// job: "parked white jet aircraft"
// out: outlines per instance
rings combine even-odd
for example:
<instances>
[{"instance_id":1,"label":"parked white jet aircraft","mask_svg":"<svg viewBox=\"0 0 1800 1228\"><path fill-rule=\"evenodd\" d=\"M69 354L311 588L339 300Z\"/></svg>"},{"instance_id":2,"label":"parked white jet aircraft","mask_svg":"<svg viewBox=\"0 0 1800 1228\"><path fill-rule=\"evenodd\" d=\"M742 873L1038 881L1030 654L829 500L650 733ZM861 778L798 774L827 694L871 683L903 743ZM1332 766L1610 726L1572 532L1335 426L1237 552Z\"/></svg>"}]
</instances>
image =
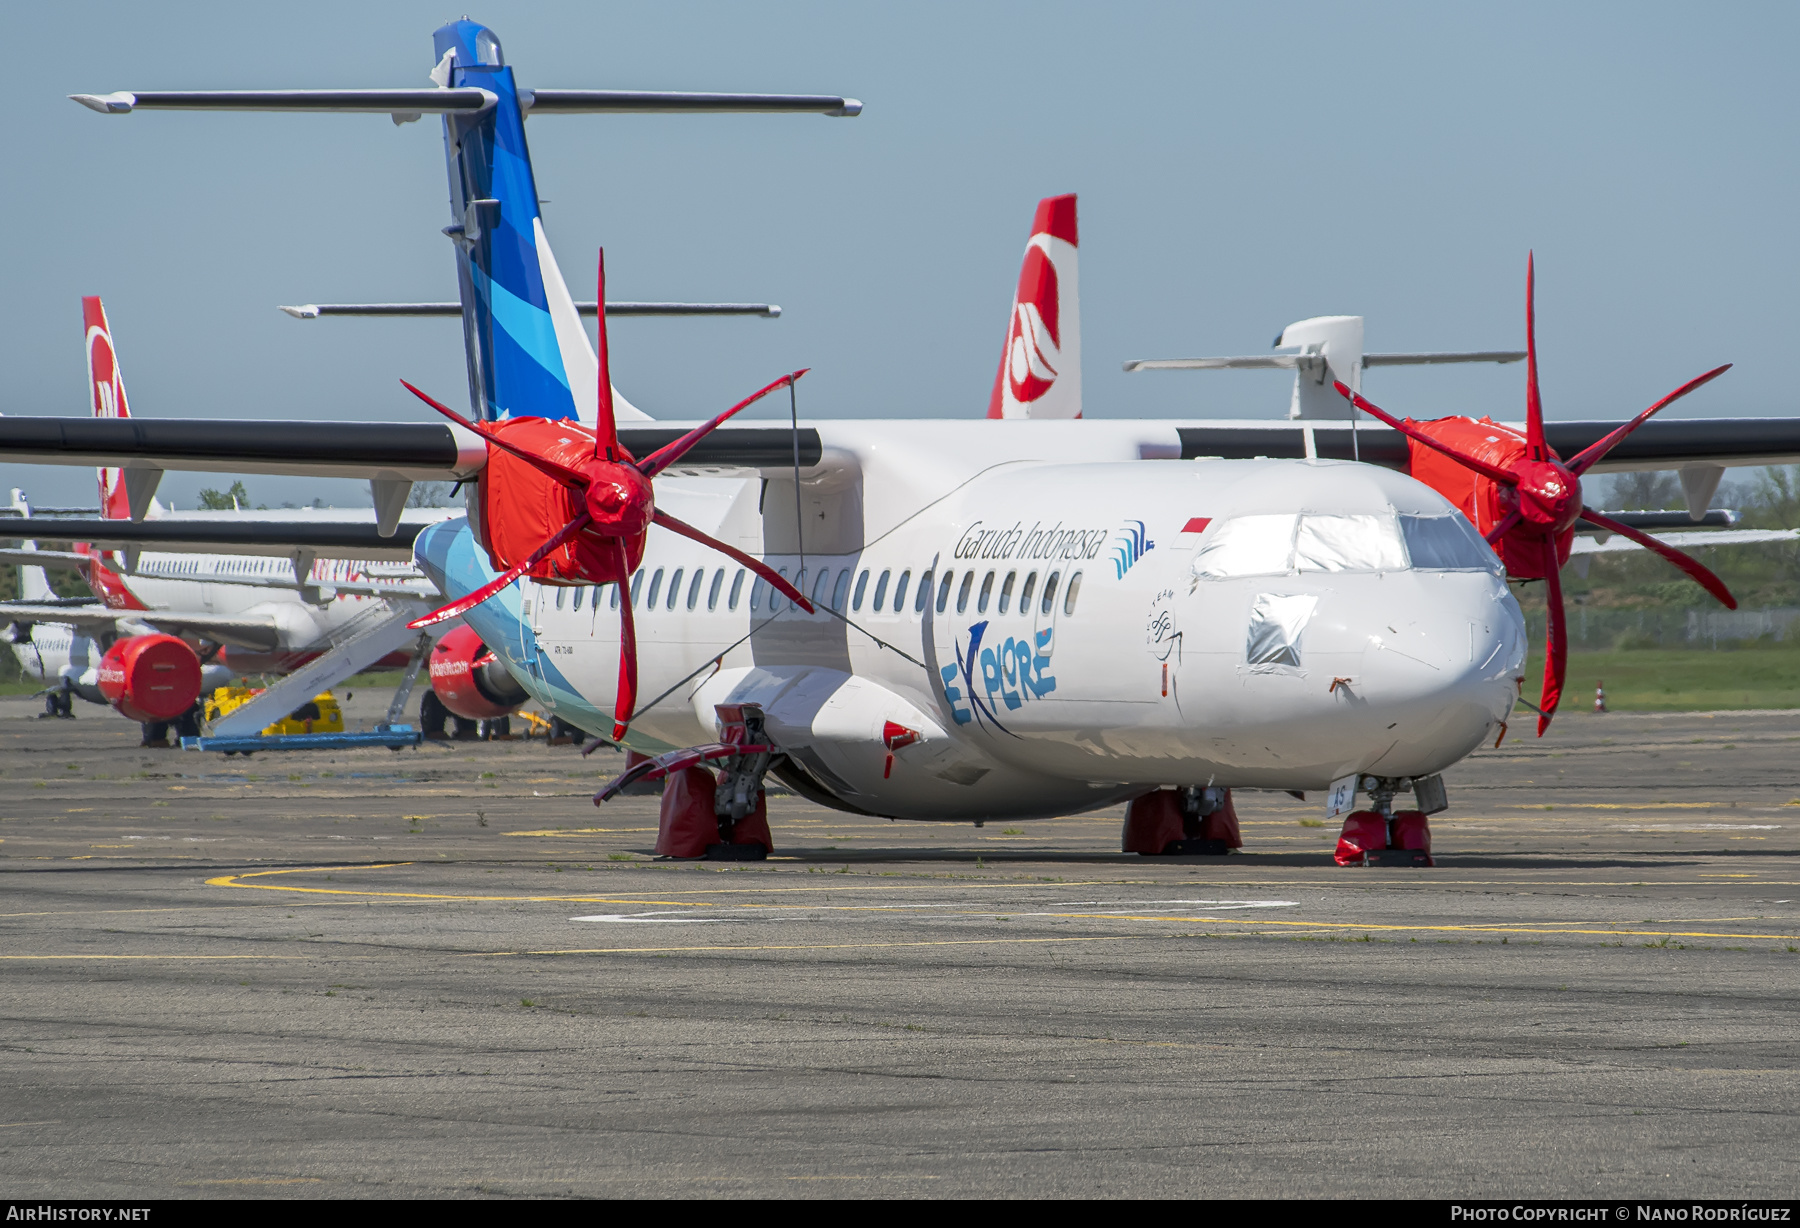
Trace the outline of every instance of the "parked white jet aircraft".
<instances>
[{"instance_id":1,"label":"parked white jet aircraft","mask_svg":"<svg viewBox=\"0 0 1800 1228\"><path fill-rule=\"evenodd\" d=\"M29 521L18 529L80 543L75 551L43 551L32 540L19 550L0 550L0 560L21 564L21 599L0 604L12 649L26 674L46 684L49 713L71 716L71 696L145 713L144 697L131 694L139 672L120 666L112 695L102 684L109 649L133 638L181 642L161 646L171 656L155 681L162 692L151 725L169 708L186 715L200 695L242 673L287 672L328 650L360 628L414 613L438 592L410 563L410 550L380 537L367 512L310 509L260 514L287 520L300 535L285 554L273 557L241 531L243 516L233 512L168 513L127 472L105 466L98 471L101 520ZM86 360L93 415L97 419L129 418L128 398L102 302L90 296L83 300ZM111 559L101 548L116 534L144 528L132 522L134 485L151 532L212 547L207 553L143 551L149 536L132 536ZM79 570L100 604L55 600L43 573L45 566ZM382 562L316 556L320 543L348 545L360 541L363 555L386 556ZM390 512L415 530L454 513L445 509L399 509ZM30 507L15 490L13 508L29 519Z\"/></svg>"},{"instance_id":2,"label":"parked white jet aircraft","mask_svg":"<svg viewBox=\"0 0 1800 1228\"><path fill-rule=\"evenodd\" d=\"M204 448L178 423L143 423L131 436L98 422L55 433L13 417L0 421L0 453L21 459L468 482L468 518L427 527L414 544L419 563L534 697L569 722L651 753L721 739L653 766L672 775L661 848L706 849L676 832L707 825L720 846L768 840L755 824L763 769L827 805L878 816L957 820L1058 815L1134 798L1125 846L1155 853L1207 832L1234 787L1332 791L1335 814L1360 790L1375 799L1356 856L1393 838L1423 852L1424 813L1443 807L1440 772L1504 727L1516 699L1526 633L1501 563L1456 505L1426 483L1350 457L1349 424L1079 420L1074 205L1045 201L1011 319L990 421L798 421L793 430L715 428L741 405L692 431L646 429L615 405L604 344L591 348L545 236L524 135L524 115L582 110L779 109L854 114L850 101L519 89L491 31L464 19L436 32L434 90L80 95L95 110L260 108L443 114L474 417L445 427L210 421ZM1722 463L1766 463L1798 433L1762 425L1757 439L1730 433L1705 454ZM1405 464L1405 439L1388 429L1363 430L1365 457ZM1557 447L1617 442L1607 423L1558 423ZM1651 424L1619 450L1634 465L1668 439ZM1388 829L1395 793L1412 789L1419 808ZM722 763L717 783L696 764Z\"/></svg>"}]
</instances>

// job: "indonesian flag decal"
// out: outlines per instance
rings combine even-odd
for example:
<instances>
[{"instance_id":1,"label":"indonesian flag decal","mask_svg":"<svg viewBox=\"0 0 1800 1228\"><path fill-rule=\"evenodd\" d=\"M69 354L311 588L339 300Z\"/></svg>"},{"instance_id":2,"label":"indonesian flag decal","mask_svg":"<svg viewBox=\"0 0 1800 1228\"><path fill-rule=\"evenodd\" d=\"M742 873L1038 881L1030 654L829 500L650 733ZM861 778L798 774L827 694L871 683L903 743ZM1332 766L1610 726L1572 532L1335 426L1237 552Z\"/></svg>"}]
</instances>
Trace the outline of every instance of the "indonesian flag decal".
<instances>
[{"instance_id":1,"label":"indonesian flag decal","mask_svg":"<svg viewBox=\"0 0 1800 1228\"><path fill-rule=\"evenodd\" d=\"M1077 418L1081 416L1080 333L1078 294L1076 196L1071 194L1043 199L1038 205L1012 306L1005 348L988 409L989 418Z\"/></svg>"},{"instance_id":2,"label":"indonesian flag decal","mask_svg":"<svg viewBox=\"0 0 1800 1228\"><path fill-rule=\"evenodd\" d=\"M86 356L92 415L97 418L129 417L126 394L103 305L99 296L83 297ZM98 470L102 516L109 519L130 519L130 509L121 471L115 468L102 468Z\"/></svg>"}]
</instances>

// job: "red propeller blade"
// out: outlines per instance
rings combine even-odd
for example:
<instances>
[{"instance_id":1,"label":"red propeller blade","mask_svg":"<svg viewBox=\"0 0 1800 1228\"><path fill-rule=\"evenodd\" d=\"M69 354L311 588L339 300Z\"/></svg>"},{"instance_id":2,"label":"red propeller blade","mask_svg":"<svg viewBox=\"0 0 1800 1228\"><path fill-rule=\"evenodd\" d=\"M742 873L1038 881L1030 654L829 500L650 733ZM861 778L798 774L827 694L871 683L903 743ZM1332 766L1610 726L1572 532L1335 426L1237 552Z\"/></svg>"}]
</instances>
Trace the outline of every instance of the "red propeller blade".
<instances>
[{"instance_id":1,"label":"red propeller blade","mask_svg":"<svg viewBox=\"0 0 1800 1228\"><path fill-rule=\"evenodd\" d=\"M605 313L606 291L603 246L599 251L597 280L598 284L598 342L596 352L598 368L596 437L594 454L596 458L612 461L621 459L610 377L609 344Z\"/></svg>"},{"instance_id":2,"label":"red propeller blade","mask_svg":"<svg viewBox=\"0 0 1800 1228\"><path fill-rule=\"evenodd\" d=\"M1542 408L1535 351L1534 253L1528 253L1527 294L1527 459L1541 462L1550 458L1544 437Z\"/></svg>"},{"instance_id":3,"label":"red propeller blade","mask_svg":"<svg viewBox=\"0 0 1800 1228\"><path fill-rule=\"evenodd\" d=\"M695 428L647 457L636 466L645 477L653 478L676 461L709 433L732 416L778 388L792 384L810 369L802 369L777 379L699 427Z\"/></svg>"},{"instance_id":4,"label":"red propeller blade","mask_svg":"<svg viewBox=\"0 0 1800 1228\"><path fill-rule=\"evenodd\" d=\"M1540 701L1537 736L1542 737L1558 706L1566 673L1567 647L1565 615L1555 539L1544 538L1547 617L1546 656L1543 691Z\"/></svg>"},{"instance_id":5,"label":"red propeller blade","mask_svg":"<svg viewBox=\"0 0 1800 1228\"><path fill-rule=\"evenodd\" d=\"M409 629L422 629L457 617L494 596L589 523L591 518L583 511L533 552L527 559L509 569L499 577L471 593L408 624Z\"/></svg>"},{"instance_id":6,"label":"red propeller blade","mask_svg":"<svg viewBox=\"0 0 1800 1228\"><path fill-rule=\"evenodd\" d=\"M621 621L620 661L616 691L613 741L623 739L635 712L637 685L637 657L633 603L627 572L628 561L623 541L614 538L618 566Z\"/></svg>"},{"instance_id":7,"label":"red propeller blade","mask_svg":"<svg viewBox=\"0 0 1800 1228\"><path fill-rule=\"evenodd\" d=\"M1512 473L1454 449L1387 413L1352 390L1340 381L1334 381L1334 386L1339 393L1351 401L1358 408L1370 414L1391 427L1492 480L1508 485L1516 485L1517 479Z\"/></svg>"},{"instance_id":8,"label":"red propeller blade","mask_svg":"<svg viewBox=\"0 0 1800 1228\"><path fill-rule=\"evenodd\" d=\"M1729 609L1737 609L1737 601L1717 575L1691 556L1639 530L1596 512L1583 509L1582 518L1608 531L1625 537L1650 550L1686 573Z\"/></svg>"},{"instance_id":9,"label":"red propeller blade","mask_svg":"<svg viewBox=\"0 0 1800 1228\"><path fill-rule=\"evenodd\" d=\"M658 509L654 514L654 522L671 531L677 533L725 554L752 571L809 614L815 612L813 604L784 578L765 564Z\"/></svg>"},{"instance_id":10,"label":"red propeller blade","mask_svg":"<svg viewBox=\"0 0 1800 1228\"><path fill-rule=\"evenodd\" d=\"M474 422L465 418L403 379L403 386L434 409L469 430L481 436L490 444L532 465L553 478L580 488L587 485L586 475L541 456L521 449L502 438L487 425Z\"/></svg>"},{"instance_id":11,"label":"red propeller blade","mask_svg":"<svg viewBox=\"0 0 1800 1228\"><path fill-rule=\"evenodd\" d=\"M1721 375L1735 364L1726 363L1686 383L1651 406L1630 422L1616 429L1599 441L1585 449L1568 463L1567 467L1578 477L1601 460L1621 441L1661 409Z\"/></svg>"},{"instance_id":12,"label":"red propeller blade","mask_svg":"<svg viewBox=\"0 0 1800 1228\"><path fill-rule=\"evenodd\" d=\"M1523 518L1522 514L1515 510L1502 519L1485 535L1485 539L1491 547L1497 547L1500 541L1504 537L1522 522Z\"/></svg>"}]
</instances>

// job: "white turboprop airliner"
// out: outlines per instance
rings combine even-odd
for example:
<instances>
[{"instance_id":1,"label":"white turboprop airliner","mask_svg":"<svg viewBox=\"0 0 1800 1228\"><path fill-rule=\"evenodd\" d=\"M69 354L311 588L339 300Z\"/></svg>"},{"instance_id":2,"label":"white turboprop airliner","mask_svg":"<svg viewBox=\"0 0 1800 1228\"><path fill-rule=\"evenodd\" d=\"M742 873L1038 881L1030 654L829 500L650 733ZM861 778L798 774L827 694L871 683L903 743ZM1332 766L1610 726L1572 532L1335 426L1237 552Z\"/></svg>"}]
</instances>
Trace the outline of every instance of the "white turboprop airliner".
<instances>
[{"instance_id":1,"label":"white turboprop airliner","mask_svg":"<svg viewBox=\"0 0 1800 1228\"><path fill-rule=\"evenodd\" d=\"M1425 813L1444 807L1440 772L1504 729L1517 699L1526 632L1502 564L1455 502L1407 474L1407 440L1393 429L1333 423L1081 420L1073 197L1044 201L1033 229L987 421L798 421L792 429L694 427L648 427L614 398L604 343L591 347L543 232L523 117L584 111L779 110L855 115L852 99L520 89L492 32L465 18L436 32L434 89L78 95L82 104L111 115L163 108L330 110L444 116L474 418L443 425L209 422L206 448L187 443L182 422L44 437L14 418L0 420L0 454L18 459L467 482L468 518L426 527L414 542L420 567L528 690L565 721L655 755L671 779L659 845L669 851L702 826L724 847L751 832L764 769L821 803L872 815L957 821L1060 815L1133 799L1125 847L1159 853L1205 831L1234 788L1328 791L1333 815L1367 792L1376 810L1351 816L1358 856L1407 830L1405 848L1421 851ZM1646 427L1597 471L1704 454L1710 464L1761 463L1796 450L1794 423L1758 423L1756 435L1713 420L1715 439ZM1555 423L1554 447L1607 450L1621 435L1605 423ZM1545 499L1553 469L1534 434L1530 490ZM1555 508L1548 532L1571 532L1579 502ZM1395 794L1412 790L1416 809L1389 829Z\"/></svg>"}]
</instances>

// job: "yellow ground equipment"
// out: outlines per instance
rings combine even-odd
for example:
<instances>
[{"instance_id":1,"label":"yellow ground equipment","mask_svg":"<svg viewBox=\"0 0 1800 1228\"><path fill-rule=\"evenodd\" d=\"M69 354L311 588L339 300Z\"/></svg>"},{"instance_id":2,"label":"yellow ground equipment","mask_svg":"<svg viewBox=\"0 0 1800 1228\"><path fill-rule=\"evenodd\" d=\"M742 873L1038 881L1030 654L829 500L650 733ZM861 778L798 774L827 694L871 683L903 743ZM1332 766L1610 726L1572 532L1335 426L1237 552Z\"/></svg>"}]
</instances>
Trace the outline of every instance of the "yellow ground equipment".
<instances>
[{"instance_id":1,"label":"yellow ground equipment","mask_svg":"<svg viewBox=\"0 0 1800 1228\"><path fill-rule=\"evenodd\" d=\"M344 724L342 712L333 694L328 691L316 696L287 717L261 730L263 736L343 732ZM260 689L237 686L227 686L216 689L206 702L204 711L205 721L210 724L261 694Z\"/></svg>"}]
</instances>

